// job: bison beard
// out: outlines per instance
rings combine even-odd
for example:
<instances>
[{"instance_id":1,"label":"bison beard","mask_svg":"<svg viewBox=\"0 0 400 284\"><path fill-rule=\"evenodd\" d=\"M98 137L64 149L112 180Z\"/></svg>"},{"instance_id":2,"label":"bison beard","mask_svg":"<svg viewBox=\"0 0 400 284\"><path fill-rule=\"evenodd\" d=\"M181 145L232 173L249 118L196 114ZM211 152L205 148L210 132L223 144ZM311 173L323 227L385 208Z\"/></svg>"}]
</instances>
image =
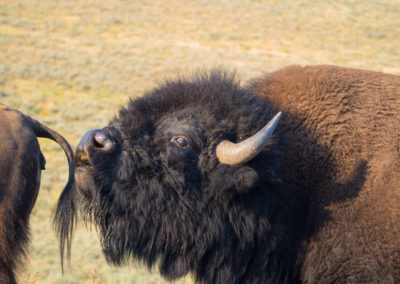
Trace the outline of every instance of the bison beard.
<instances>
[{"instance_id":1,"label":"bison beard","mask_svg":"<svg viewBox=\"0 0 400 284\"><path fill-rule=\"evenodd\" d=\"M39 188L40 182L41 170L45 168L45 160L41 152L37 139L37 137L42 137L51 139L57 142L64 150L67 156L69 165L69 179L64 192L73 192L74 180L74 159L72 150L66 140L59 134L20 112L4 105L0 104L0 224L0 283L16 283L16 279L15 274L17 269L21 264L29 237L29 217L35 203ZM69 218L72 218L69 213Z\"/></svg>"},{"instance_id":2,"label":"bison beard","mask_svg":"<svg viewBox=\"0 0 400 284\"><path fill-rule=\"evenodd\" d=\"M158 263L161 274L171 280L192 272L198 282L217 283L235 283L400 282L400 205L398 152L400 121L400 77L387 74L328 66L303 67L293 66L268 75L243 89L232 75L216 69L188 80L180 79L167 82L140 98L131 101L107 127L90 131L82 139L77 148L77 169L75 174L86 217L97 225L105 257L110 263L123 264L131 258L138 259L151 267ZM265 147L251 160L229 165L221 162L216 150L223 140L238 142L253 135L269 121L279 109L283 111L282 120ZM60 202L57 221L64 232L72 232L72 221L62 211L74 203L66 199ZM68 235L60 233L61 241L69 244Z\"/></svg>"}]
</instances>

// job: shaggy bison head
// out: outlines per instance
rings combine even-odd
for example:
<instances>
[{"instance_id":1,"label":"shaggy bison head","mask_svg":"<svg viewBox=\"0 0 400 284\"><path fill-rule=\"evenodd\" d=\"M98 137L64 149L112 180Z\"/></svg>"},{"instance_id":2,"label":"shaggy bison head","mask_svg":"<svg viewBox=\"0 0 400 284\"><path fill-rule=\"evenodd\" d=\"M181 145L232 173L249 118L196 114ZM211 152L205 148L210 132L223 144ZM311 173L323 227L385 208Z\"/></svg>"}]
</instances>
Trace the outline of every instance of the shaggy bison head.
<instances>
[{"instance_id":1,"label":"shaggy bison head","mask_svg":"<svg viewBox=\"0 0 400 284\"><path fill-rule=\"evenodd\" d=\"M150 267L157 262L161 273L170 280L194 271L198 280L223 283L232 283L243 278L256 255L255 250L262 249L267 254L275 245L275 239L271 237L265 248L256 245L270 233L274 222L282 222L273 217L279 202L279 193L275 186L279 181L279 168L280 154L271 135L280 117L259 99L239 86L233 75L217 71L195 76L190 80L169 81L141 97L131 101L105 128L92 130L85 134L77 148L77 169L75 175L85 214L98 228L104 255L110 263L121 264L132 258L141 260ZM64 239L68 237L70 223L65 218L64 223Z\"/></svg>"}]
</instances>

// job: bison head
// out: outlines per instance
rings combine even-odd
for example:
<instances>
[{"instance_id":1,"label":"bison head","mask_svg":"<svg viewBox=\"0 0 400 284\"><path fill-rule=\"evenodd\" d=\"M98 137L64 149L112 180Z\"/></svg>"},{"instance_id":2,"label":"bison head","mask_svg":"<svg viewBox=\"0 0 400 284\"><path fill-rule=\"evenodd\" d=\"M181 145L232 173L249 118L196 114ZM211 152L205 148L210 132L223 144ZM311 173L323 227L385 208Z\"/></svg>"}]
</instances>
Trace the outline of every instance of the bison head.
<instances>
[{"instance_id":1,"label":"bison head","mask_svg":"<svg viewBox=\"0 0 400 284\"><path fill-rule=\"evenodd\" d=\"M138 259L150 266L158 262L162 274L171 280L193 271L199 279L228 283L243 276L255 255L257 243L272 230L277 218L273 217L278 201L279 166L280 154L274 141L276 135L269 139L280 117L270 120L275 113L263 101L239 86L233 75L218 71L214 71L207 74L197 75L189 80L180 79L163 83L157 88L130 102L105 128L88 131L77 147L77 169L75 175L85 214L98 228L104 255L109 263L120 264L131 258ZM267 246L276 246L272 237ZM243 141L240 145L231 144Z\"/></svg>"}]
</instances>

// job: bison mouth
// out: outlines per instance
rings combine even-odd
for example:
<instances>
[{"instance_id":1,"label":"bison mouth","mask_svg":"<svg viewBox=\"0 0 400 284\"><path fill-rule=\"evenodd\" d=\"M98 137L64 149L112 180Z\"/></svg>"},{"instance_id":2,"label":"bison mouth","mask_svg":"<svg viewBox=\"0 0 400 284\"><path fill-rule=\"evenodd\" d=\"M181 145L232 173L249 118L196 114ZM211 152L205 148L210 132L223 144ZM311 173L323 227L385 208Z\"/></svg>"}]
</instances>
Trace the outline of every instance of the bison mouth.
<instances>
[{"instance_id":1,"label":"bison mouth","mask_svg":"<svg viewBox=\"0 0 400 284\"><path fill-rule=\"evenodd\" d=\"M86 200L86 202L90 202L93 198L93 193L96 187L95 186L92 174L92 166L88 157L84 156L76 155L76 162L75 179L78 191L83 198L82 201Z\"/></svg>"},{"instance_id":2,"label":"bison mouth","mask_svg":"<svg viewBox=\"0 0 400 284\"><path fill-rule=\"evenodd\" d=\"M76 152L75 159L77 170L85 170L92 169L92 165L90 161L90 159L86 151L81 151L77 150Z\"/></svg>"},{"instance_id":3,"label":"bison mouth","mask_svg":"<svg viewBox=\"0 0 400 284\"><path fill-rule=\"evenodd\" d=\"M83 198L88 201L92 200L93 195L93 191L95 187L94 182L92 175L92 164L88 155L86 151L77 148L75 155L75 161L76 165L75 174L75 178L78 190Z\"/></svg>"}]
</instances>

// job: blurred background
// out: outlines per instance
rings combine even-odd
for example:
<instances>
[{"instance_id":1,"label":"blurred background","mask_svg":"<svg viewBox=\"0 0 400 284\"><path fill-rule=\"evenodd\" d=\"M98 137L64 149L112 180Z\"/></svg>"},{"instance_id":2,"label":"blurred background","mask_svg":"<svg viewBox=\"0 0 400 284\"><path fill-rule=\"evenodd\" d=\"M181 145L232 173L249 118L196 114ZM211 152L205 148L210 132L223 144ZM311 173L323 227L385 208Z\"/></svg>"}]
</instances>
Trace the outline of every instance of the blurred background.
<instances>
[{"instance_id":1,"label":"blurred background","mask_svg":"<svg viewBox=\"0 0 400 284\"><path fill-rule=\"evenodd\" d=\"M316 0L312 1L292 0L199 0L195 1L159 0L150 1L120 0L101 1L97 0L66 1L42 0L0 0L0 102L21 110L64 135L74 148L87 130L105 126L121 105L125 104L129 98L139 96L167 77L190 73L195 69L221 65L236 71L243 84L248 80L291 64L331 64L400 74L400 6L398 0ZM42 185L31 219L31 242L25 268L19 275L20 283L167 283L159 275L156 269L149 271L137 262L122 268L108 266L103 258L95 230L80 223L74 237L71 262L62 276L59 260L58 244L51 223L56 201L67 180L67 164L64 154L57 144L41 139L40 144L48 163L42 177ZM175 283L194 283L189 276Z\"/></svg>"}]
</instances>

